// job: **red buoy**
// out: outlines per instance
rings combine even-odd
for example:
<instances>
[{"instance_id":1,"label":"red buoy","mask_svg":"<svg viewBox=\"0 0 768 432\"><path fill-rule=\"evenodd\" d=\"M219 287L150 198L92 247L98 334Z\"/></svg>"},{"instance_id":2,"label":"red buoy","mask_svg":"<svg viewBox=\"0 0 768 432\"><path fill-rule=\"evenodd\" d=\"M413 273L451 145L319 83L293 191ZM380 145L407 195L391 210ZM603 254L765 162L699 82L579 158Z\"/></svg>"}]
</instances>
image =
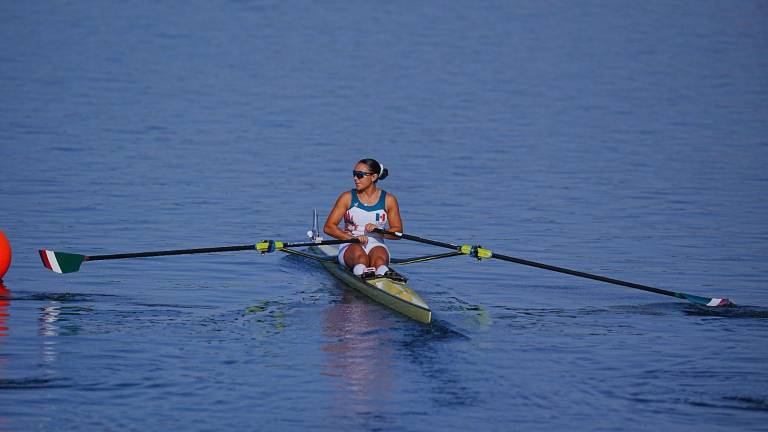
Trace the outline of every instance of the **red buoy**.
<instances>
[{"instance_id":1,"label":"red buoy","mask_svg":"<svg viewBox=\"0 0 768 432\"><path fill-rule=\"evenodd\" d=\"M0 230L0 280L5 275L9 267L10 267L12 254L10 243L4 233Z\"/></svg>"}]
</instances>

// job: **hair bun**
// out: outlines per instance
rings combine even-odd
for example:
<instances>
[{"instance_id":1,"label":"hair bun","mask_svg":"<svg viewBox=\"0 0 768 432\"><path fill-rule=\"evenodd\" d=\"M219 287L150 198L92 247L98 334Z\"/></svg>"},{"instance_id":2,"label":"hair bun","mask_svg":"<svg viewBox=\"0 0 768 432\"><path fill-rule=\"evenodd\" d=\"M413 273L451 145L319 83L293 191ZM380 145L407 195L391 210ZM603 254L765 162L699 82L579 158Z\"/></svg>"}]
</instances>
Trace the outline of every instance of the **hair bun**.
<instances>
[{"instance_id":1,"label":"hair bun","mask_svg":"<svg viewBox=\"0 0 768 432\"><path fill-rule=\"evenodd\" d=\"M369 172L374 174L378 174L378 178L374 181L382 180L388 176L388 169L384 167L384 165L374 159L370 158L362 159L357 164L365 164Z\"/></svg>"}]
</instances>

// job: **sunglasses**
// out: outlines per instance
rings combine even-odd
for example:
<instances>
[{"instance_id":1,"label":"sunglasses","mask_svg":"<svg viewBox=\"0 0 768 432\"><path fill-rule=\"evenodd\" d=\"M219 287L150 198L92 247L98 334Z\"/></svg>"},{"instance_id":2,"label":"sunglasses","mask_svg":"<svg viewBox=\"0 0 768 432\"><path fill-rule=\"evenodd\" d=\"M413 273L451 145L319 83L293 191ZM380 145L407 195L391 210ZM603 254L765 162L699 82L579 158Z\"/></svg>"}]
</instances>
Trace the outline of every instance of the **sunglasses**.
<instances>
[{"instance_id":1,"label":"sunglasses","mask_svg":"<svg viewBox=\"0 0 768 432\"><path fill-rule=\"evenodd\" d=\"M352 173L354 177L358 178L356 179L361 179L369 175L373 175L373 173L371 173L363 171L353 171Z\"/></svg>"}]
</instances>

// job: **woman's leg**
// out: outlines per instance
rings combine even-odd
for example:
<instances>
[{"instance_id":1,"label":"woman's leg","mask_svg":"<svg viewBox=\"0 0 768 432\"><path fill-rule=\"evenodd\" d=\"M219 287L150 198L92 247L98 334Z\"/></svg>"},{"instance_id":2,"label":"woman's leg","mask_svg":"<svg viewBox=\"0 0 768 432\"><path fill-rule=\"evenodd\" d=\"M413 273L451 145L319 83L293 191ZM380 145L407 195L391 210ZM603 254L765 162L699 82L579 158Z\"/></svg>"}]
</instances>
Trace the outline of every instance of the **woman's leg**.
<instances>
[{"instance_id":1,"label":"woman's leg","mask_svg":"<svg viewBox=\"0 0 768 432\"><path fill-rule=\"evenodd\" d=\"M365 252L362 246L358 244L351 244L345 248L344 255L344 262L348 268L354 268L358 264L362 264L366 267L369 267L369 256ZM375 249L381 249L380 247Z\"/></svg>"},{"instance_id":2,"label":"woman's leg","mask_svg":"<svg viewBox=\"0 0 768 432\"><path fill-rule=\"evenodd\" d=\"M376 246L371 249L368 255L369 266L378 269L382 265L388 265L390 257L386 248L381 246Z\"/></svg>"}]
</instances>

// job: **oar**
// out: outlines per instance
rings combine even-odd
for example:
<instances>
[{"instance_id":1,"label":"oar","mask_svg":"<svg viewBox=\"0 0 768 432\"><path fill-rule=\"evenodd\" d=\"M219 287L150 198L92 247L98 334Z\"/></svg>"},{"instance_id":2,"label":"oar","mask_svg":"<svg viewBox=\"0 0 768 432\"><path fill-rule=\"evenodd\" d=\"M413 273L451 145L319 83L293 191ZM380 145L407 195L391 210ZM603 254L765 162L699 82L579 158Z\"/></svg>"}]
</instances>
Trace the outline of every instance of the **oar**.
<instances>
[{"instance_id":1,"label":"oar","mask_svg":"<svg viewBox=\"0 0 768 432\"><path fill-rule=\"evenodd\" d=\"M204 248L170 250L89 256L78 254L52 251L40 248L39 253L45 267L57 273L70 273L78 271L83 262L90 261L136 258L177 255L209 253L254 250L264 253L268 253L285 248L321 245L328 245L359 242L357 238L346 240L332 240L316 242L290 243L267 240L254 244Z\"/></svg>"},{"instance_id":2,"label":"oar","mask_svg":"<svg viewBox=\"0 0 768 432\"><path fill-rule=\"evenodd\" d=\"M569 269L509 256L495 253L479 246L457 245L424 238L399 232L395 232L374 228L374 232L454 250L479 259L487 259L491 258L539 268L608 283L627 287L686 300L698 305L714 307L735 306L728 298L712 298L699 296L681 292L675 292L640 284Z\"/></svg>"}]
</instances>

